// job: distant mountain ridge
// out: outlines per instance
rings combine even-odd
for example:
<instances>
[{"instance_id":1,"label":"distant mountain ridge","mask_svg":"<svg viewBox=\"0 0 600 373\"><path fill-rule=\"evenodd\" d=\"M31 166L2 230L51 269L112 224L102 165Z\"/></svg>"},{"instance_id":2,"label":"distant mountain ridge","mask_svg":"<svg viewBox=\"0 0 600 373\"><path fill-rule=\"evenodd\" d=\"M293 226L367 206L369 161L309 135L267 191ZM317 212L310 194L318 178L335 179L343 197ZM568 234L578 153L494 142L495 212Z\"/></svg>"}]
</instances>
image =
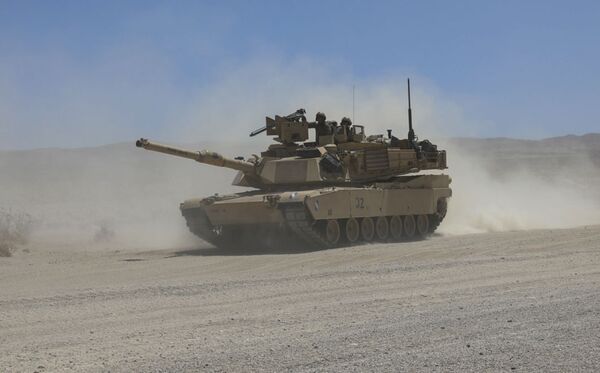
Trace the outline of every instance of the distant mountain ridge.
<instances>
[{"instance_id":1,"label":"distant mountain ridge","mask_svg":"<svg viewBox=\"0 0 600 373\"><path fill-rule=\"evenodd\" d=\"M580 147L583 146L587 148L600 148L600 133L590 133L583 135L567 135L563 136L546 138L537 140L527 139L522 139L503 137L488 138L462 137L450 138L449 141L454 143L473 144L477 144L478 143L488 145L493 144L499 146L525 146L523 145L540 147L549 146L558 146L566 148Z\"/></svg>"},{"instance_id":2,"label":"distant mountain ridge","mask_svg":"<svg viewBox=\"0 0 600 373\"><path fill-rule=\"evenodd\" d=\"M600 133L591 133L580 136L574 135L568 135L537 140L502 138L457 138L449 139L448 143L453 148L459 149L464 152L476 153L483 158L513 158L523 157L527 159L545 157L553 157L562 158L569 157L574 158L581 157L588 158L596 165L600 168Z\"/></svg>"}]
</instances>

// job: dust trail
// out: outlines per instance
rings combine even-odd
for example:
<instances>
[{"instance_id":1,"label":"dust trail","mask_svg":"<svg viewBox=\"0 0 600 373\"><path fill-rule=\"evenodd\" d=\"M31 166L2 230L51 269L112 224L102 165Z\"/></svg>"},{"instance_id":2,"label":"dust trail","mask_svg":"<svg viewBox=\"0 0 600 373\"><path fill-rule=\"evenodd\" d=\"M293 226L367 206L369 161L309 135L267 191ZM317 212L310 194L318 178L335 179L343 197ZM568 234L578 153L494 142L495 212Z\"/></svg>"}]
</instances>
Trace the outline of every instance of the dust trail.
<instances>
[{"instance_id":1,"label":"dust trail","mask_svg":"<svg viewBox=\"0 0 600 373\"><path fill-rule=\"evenodd\" d=\"M143 151L134 147L132 142L102 147L62 150L55 149L3 152L0 161L0 195L3 207L30 214L36 223L31 240L51 247L71 247L76 250L89 249L149 249L179 246L186 247L198 245L199 241L189 233L177 206L182 200L241 190L230 185L235 173L227 169L198 164L191 161ZM445 171L451 175L453 193L447 218L440 227L440 233L455 234L540 228L559 228L600 223L600 194L596 186L600 184L600 162L592 156L597 147L585 148L582 144L572 147L540 141L473 139L455 139L441 142L440 146L447 149L450 169ZM257 146L214 143L187 146L193 148L225 149L233 155L246 155L256 151ZM581 137L571 141L583 143Z\"/></svg>"},{"instance_id":2,"label":"dust trail","mask_svg":"<svg viewBox=\"0 0 600 373\"><path fill-rule=\"evenodd\" d=\"M600 224L600 194L596 187L600 181L600 170L591 158L592 154L582 147L571 150L541 142L532 142L503 139L493 140L477 140L480 145L474 148L472 142L455 140L449 143L448 154L453 193L447 218L439 229L441 233L454 234L546 228L564 228L585 225Z\"/></svg>"},{"instance_id":3,"label":"dust trail","mask_svg":"<svg viewBox=\"0 0 600 373\"><path fill-rule=\"evenodd\" d=\"M4 152L0 153L0 207L28 213L36 223L31 236L31 244L48 247L71 247L78 250L91 249L149 249L198 244L194 237L190 234L179 211L179 203L188 198L205 196L235 190L229 185L234 175L225 169L207 167L188 160L167 157L138 150L132 142L101 147L66 150L50 149ZM212 147L209 143L190 147Z\"/></svg>"}]
</instances>

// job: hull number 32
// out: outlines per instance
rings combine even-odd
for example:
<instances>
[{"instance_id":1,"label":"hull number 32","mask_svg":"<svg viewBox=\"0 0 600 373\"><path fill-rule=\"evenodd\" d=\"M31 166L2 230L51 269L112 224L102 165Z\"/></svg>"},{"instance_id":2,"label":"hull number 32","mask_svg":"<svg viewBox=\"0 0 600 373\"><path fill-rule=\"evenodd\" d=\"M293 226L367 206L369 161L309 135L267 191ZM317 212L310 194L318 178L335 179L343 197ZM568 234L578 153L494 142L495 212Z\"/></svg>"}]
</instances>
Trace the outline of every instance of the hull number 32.
<instances>
[{"instance_id":1,"label":"hull number 32","mask_svg":"<svg viewBox=\"0 0 600 373\"><path fill-rule=\"evenodd\" d=\"M355 200L355 208L362 209L364 209L365 208L364 203L364 198L360 197L356 197Z\"/></svg>"}]
</instances>

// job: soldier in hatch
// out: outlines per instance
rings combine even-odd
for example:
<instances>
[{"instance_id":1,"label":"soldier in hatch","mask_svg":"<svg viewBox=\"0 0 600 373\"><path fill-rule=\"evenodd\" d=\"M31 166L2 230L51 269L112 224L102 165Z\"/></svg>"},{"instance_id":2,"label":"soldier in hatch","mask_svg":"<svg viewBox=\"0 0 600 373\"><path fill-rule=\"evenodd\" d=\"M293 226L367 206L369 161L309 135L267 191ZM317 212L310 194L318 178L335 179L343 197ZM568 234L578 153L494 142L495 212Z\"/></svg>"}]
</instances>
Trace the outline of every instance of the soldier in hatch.
<instances>
[{"instance_id":1,"label":"soldier in hatch","mask_svg":"<svg viewBox=\"0 0 600 373\"><path fill-rule=\"evenodd\" d=\"M350 128L351 124L352 126L352 121L348 118L347 117L343 117L340 123L342 127L343 126L346 126L346 130L348 134L350 130Z\"/></svg>"},{"instance_id":2,"label":"soldier in hatch","mask_svg":"<svg viewBox=\"0 0 600 373\"><path fill-rule=\"evenodd\" d=\"M335 133L336 142L342 143L346 142L351 141L351 135L350 128L352 124L351 120L347 117L343 117L340 123L340 126L336 128Z\"/></svg>"},{"instance_id":3,"label":"soldier in hatch","mask_svg":"<svg viewBox=\"0 0 600 373\"><path fill-rule=\"evenodd\" d=\"M327 135L331 135L332 133L332 129L330 124L326 120L326 116L323 112L318 112L315 119L317 123L316 128L317 137L318 136Z\"/></svg>"}]
</instances>

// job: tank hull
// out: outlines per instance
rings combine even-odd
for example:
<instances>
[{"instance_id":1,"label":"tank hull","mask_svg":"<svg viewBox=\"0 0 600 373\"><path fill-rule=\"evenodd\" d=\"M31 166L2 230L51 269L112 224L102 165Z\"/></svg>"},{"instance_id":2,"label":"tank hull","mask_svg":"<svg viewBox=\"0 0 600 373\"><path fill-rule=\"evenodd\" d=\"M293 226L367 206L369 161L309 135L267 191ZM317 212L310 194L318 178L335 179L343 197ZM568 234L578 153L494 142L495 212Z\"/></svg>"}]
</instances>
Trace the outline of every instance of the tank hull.
<instances>
[{"instance_id":1,"label":"tank hull","mask_svg":"<svg viewBox=\"0 0 600 373\"><path fill-rule=\"evenodd\" d=\"M319 249L376 241L394 241L422 239L433 233L446 214L447 201L451 196L450 177L446 175L413 175L398 177L390 181L370 184L362 186L332 187L316 189L275 192L255 191L225 196L214 196L202 199L190 199L181 204L181 210L191 231L204 240L218 247L271 247L294 246Z\"/></svg>"}]
</instances>

